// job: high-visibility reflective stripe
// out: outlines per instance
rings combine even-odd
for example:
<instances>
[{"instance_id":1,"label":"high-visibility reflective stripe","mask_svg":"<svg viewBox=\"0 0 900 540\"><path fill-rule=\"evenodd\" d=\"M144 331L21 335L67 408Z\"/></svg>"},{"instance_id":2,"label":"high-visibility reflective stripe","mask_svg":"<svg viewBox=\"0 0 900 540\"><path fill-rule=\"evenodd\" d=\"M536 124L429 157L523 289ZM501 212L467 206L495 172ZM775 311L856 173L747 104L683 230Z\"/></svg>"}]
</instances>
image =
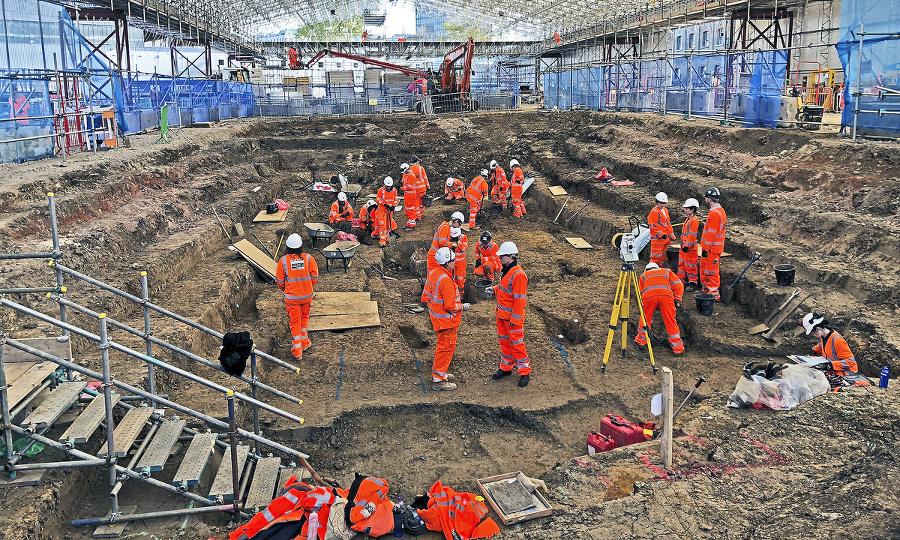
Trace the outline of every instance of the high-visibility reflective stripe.
<instances>
[{"instance_id":1,"label":"high-visibility reflective stripe","mask_svg":"<svg viewBox=\"0 0 900 540\"><path fill-rule=\"evenodd\" d=\"M645 292L653 290L657 290L659 289L671 291L671 287L666 285L653 285L645 287L642 291L642 293Z\"/></svg>"},{"instance_id":2,"label":"high-visibility reflective stripe","mask_svg":"<svg viewBox=\"0 0 900 540\"><path fill-rule=\"evenodd\" d=\"M292 493L290 492L289 492L282 496L287 499L293 503L296 504L298 503L300 499Z\"/></svg>"},{"instance_id":3,"label":"high-visibility reflective stripe","mask_svg":"<svg viewBox=\"0 0 900 540\"><path fill-rule=\"evenodd\" d=\"M304 300L313 298L314 295L312 294L300 296L297 296L285 294L284 297L288 300Z\"/></svg>"},{"instance_id":4,"label":"high-visibility reflective stripe","mask_svg":"<svg viewBox=\"0 0 900 540\"><path fill-rule=\"evenodd\" d=\"M504 306L498 304L497 306L497 310L498 309L505 312L512 313L512 308L508 308Z\"/></svg>"},{"instance_id":5,"label":"high-visibility reflective stripe","mask_svg":"<svg viewBox=\"0 0 900 540\"><path fill-rule=\"evenodd\" d=\"M518 319L522 319L522 315L517 314L513 313L510 314L511 318Z\"/></svg>"},{"instance_id":6,"label":"high-visibility reflective stripe","mask_svg":"<svg viewBox=\"0 0 900 540\"><path fill-rule=\"evenodd\" d=\"M312 276L306 276L308 277L290 278L286 278L286 280L285 281L290 283L295 282L311 281L312 280Z\"/></svg>"},{"instance_id":7,"label":"high-visibility reflective stripe","mask_svg":"<svg viewBox=\"0 0 900 540\"><path fill-rule=\"evenodd\" d=\"M522 338L510 342L511 345L516 345L520 344L524 342L524 338Z\"/></svg>"},{"instance_id":8,"label":"high-visibility reflective stripe","mask_svg":"<svg viewBox=\"0 0 900 540\"><path fill-rule=\"evenodd\" d=\"M271 522L275 520L275 516L271 514L271 512L267 509L269 508L265 508L262 513L265 518L266 518L267 522Z\"/></svg>"}]
</instances>

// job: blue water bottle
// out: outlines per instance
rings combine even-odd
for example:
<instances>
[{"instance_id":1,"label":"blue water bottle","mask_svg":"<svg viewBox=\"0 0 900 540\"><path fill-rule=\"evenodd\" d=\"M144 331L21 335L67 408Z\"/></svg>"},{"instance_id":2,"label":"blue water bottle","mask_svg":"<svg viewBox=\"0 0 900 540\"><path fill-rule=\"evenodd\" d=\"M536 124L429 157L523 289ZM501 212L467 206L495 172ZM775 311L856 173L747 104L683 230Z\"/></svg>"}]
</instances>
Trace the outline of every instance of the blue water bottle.
<instances>
[{"instance_id":1,"label":"blue water bottle","mask_svg":"<svg viewBox=\"0 0 900 540\"><path fill-rule=\"evenodd\" d=\"M886 366L884 366L881 373L879 384L879 388L888 388L889 372L889 368Z\"/></svg>"},{"instance_id":2,"label":"blue water bottle","mask_svg":"<svg viewBox=\"0 0 900 540\"><path fill-rule=\"evenodd\" d=\"M403 527L404 507L403 502L401 497L398 497L398 502L393 508L394 525L394 529L393 536L399 538L403 536Z\"/></svg>"}]
</instances>

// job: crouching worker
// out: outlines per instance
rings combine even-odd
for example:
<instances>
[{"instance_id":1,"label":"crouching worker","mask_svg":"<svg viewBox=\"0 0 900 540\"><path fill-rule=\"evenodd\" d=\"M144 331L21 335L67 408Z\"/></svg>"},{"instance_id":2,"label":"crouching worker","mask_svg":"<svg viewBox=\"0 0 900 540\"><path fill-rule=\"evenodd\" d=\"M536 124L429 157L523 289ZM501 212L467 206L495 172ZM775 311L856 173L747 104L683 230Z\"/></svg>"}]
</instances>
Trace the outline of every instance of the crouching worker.
<instances>
[{"instance_id":1,"label":"crouching worker","mask_svg":"<svg viewBox=\"0 0 900 540\"><path fill-rule=\"evenodd\" d=\"M669 342L675 354L681 354L685 350L678 325L675 318L676 308L681 302L684 289L683 283L672 271L666 268L660 268L658 264L652 262L647 264L644 272L639 279L639 285L641 292L641 300L648 331L652 323L653 316L657 309L661 312ZM642 346L647 345L647 335L643 321L640 321L634 342Z\"/></svg>"},{"instance_id":2,"label":"crouching worker","mask_svg":"<svg viewBox=\"0 0 900 540\"><path fill-rule=\"evenodd\" d=\"M433 391L451 391L457 388L452 374L447 373L457 344L458 329L461 323L461 312L469 309L469 304L461 303L459 290L454 279L454 254L449 247L444 246L436 250L435 257L438 267L429 272L421 299L427 305L433 327L437 335L437 341L432 371Z\"/></svg>"},{"instance_id":3,"label":"crouching worker","mask_svg":"<svg viewBox=\"0 0 900 540\"><path fill-rule=\"evenodd\" d=\"M807 335L811 335L819 339L819 344L813 347L814 354L825 357L826 361L813 366L827 373L834 373L841 376L856 374L858 370L858 365L845 339L836 331L828 327L828 323L822 314L813 311L804 316L801 322Z\"/></svg>"},{"instance_id":4,"label":"crouching worker","mask_svg":"<svg viewBox=\"0 0 900 540\"><path fill-rule=\"evenodd\" d=\"M299 359L303 357L303 351L312 345L307 333L309 320L310 307L313 296L313 288L317 281L318 269L315 260L308 254L301 251L302 239L299 234L294 233L289 236L286 242L286 253L278 260L276 274L276 283L283 293L289 318L292 337L291 355Z\"/></svg>"},{"instance_id":5,"label":"crouching worker","mask_svg":"<svg viewBox=\"0 0 900 540\"><path fill-rule=\"evenodd\" d=\"M448 177L445 184L445 199L449 201L454 200L461 200L464 196L464 186L461 180L452 177Z\"/></svg>"}]
</instances>

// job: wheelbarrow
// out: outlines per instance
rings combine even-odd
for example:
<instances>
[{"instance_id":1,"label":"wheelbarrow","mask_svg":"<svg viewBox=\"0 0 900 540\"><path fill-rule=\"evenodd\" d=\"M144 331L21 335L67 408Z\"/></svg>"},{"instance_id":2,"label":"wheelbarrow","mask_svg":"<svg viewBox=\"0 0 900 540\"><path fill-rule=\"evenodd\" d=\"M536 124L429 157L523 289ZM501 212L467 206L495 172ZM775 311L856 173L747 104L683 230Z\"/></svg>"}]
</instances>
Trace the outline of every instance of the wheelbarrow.
<instances>
[{"instance_id":1,"label":"wheelbarrow","mask_svg":"<svg viewBox=\"0 0 900 540\"><path fill-rule=\"evenodd\" d=\"M311 240L311 246L315 249L317 239L325 239L330 241L331 237L336 233L335 229L328 225L323 223L303 223L308 233Z\"/></svg>"},{"instance_id":2,"label":"wheelbarrow","mask_svg":"<svg viewBox=\"0 0 900 540\"><path fill-rule=\"evenodd\" d=\"M321 252L325 259L326 271L330 272L331 268L339 260L343 262L343 266L346 274L351 263L356 251L361 242L347 241L340 241L326 246Z\"/></svg>"}]
</instances>

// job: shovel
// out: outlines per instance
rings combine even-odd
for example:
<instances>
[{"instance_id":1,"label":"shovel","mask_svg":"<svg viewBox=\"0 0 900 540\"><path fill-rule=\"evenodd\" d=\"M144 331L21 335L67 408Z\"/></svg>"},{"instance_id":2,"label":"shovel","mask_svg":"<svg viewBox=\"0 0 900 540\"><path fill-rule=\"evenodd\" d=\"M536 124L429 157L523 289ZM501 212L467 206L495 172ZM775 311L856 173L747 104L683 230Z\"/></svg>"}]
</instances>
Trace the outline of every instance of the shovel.
<instances>
[{"instance_id":1,"label":"shovel","mask_svg":"<svg viewBox=\"0 0 900 540\"><path fill-rule=\"evenodd\" d=\"M760 252L756 252L751 258L747 265L737 278L731 284L726 286L720 291L721 303L726 306L730 305L733 293L733 290L737 283L750 267L755 262L761 258Z\"/></svg>"},{"instance_id":2,"label":"shovel","mask_svg":"<svg viewBox=\"0 0 900 540\"><path fill-rule=\"evenodd\" d=\"M236 235L242 237L245 235L244 230L242 224L235 220L224 208L220 207L219 209L232 221Z\"/></svg>"}]
</instances>

